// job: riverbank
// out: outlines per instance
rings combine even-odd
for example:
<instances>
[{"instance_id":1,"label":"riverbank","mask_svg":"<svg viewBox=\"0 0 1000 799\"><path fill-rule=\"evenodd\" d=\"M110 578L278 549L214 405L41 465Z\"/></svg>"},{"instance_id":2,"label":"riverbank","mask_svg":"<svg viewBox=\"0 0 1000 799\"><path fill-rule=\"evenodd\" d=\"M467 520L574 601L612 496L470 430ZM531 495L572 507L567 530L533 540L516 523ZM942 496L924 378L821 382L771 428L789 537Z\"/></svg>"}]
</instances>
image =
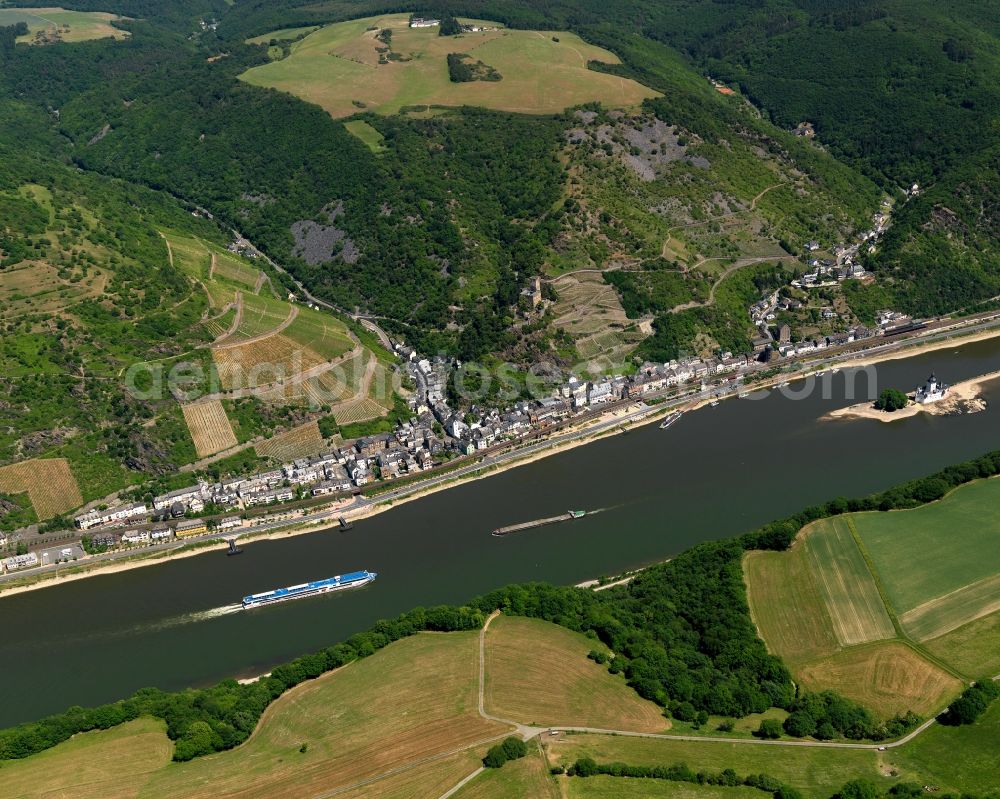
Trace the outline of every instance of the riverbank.
<instances>
[{"instance_id":1,"label":"riverbank","mask_svg":"<svg viewBox=\"0 0 1000 799\"><path fill-rule=\"evenodd\" d=\"M635 408L641 408L641 403L607 413L568 433L572 438L526 452L501 463L487 463L451 477L442 476L439 481L401 496L393 496L391 487L385 499L373 498L360 506L344 505L332 510L321 520L295 524L279 529L255 531L251 529L236 534L241 543L279 539L330 530L340 514L352 522L365 519L412 501L424 498L443 490L502 473L604 438L657 422L670 412L696 410L715 401L711 395L698 399L671 401L648 407L639 415ZM160 564L170 560L220 552L227 546L221 538L216 542L202 541L200 546L190 546L147 553L137 552L135 556L111 562L78 563L59 570L35 575L24 575L25 582L0 583L0 598L96 576L108 575L131 569ZM963 336L960 330L946 339L903 347L871 356L836 362L837 368L856 368L886 361L907 359L937 350L966 345L1000 336L1000 327ZM807 368L797 376L783 371L746 389L752 391L759 391L830 368L828 363ZM982 376L966 382L959 386L984 382L992 376ZM889 421L895 420L875 410L873 418ZM852 406L857 416L862 416L862 406ZM849 417L851 409L841 409L840 416ZM736 398L735 392L718 399Z\"/></svg>"},{"instance_id":2,"label":"riverbank","mask_svg":"<svg viewBox=\"0 0 1000 799\"><path fill-rule=\"evenodd\" d=\"M901 346L896 349L872 356L861 355L837 363L837 368L859 368L895 360L908 359L939 350L972 344L977 342L1000 337L1000 327L963 335L960 329L955 331L954 335L935 341Z\"/></svg>"},{"instance_id":3,"label":"riverbank","mask_svg":"<svg viewBox=\"0 0 1000 799\"><path fill-rule=\"evenodd\" d=\"M596 438L625 432L632 428L658 420L666 410L656 406L647 407L648 414L636 419L625 418L637 412L629 407L604 414L578 430L571 431L575 438L533 451L499 464L485 464L469 473L441 478L440 482L424 487L417 487L410 493L381 500L376 497L356 508L350 503L338 506L330 511L327 518L276 529L255 531L251 529L226 533L226 538L236 537L240 544L275 540L333 530L340 515L351 523L372 517L412 501L425 498L440 491L495 475L592 442ZM221 537L202 541L196 545L146 553L139 551L134 556L111 562L89 564L85 561L55 571L34 575L24 574L25 583L0 584L0 599L87 578L113 574L128 570L161 564L165 562L210 553L221 553L229 547L226 541Z\"/></svg>"},{"instance_id":4,"label":"riverbank","mask_svg":"<svg viewBox=\"0 0 1000 799\"><path fill-rule=\"evenodd\" d=\"M866 402L832 411L821 418L825 420L842 419L870 419L888 423L924 414L944 416L975 413L986 409L986 402L981 396L983 386L987 383L1000 378L1000 370L950 386L947 396L943 399L929 404L919 404L912 402L902 409L890 412L876 409L872 402Z\"/></svg>"}]
</instances>

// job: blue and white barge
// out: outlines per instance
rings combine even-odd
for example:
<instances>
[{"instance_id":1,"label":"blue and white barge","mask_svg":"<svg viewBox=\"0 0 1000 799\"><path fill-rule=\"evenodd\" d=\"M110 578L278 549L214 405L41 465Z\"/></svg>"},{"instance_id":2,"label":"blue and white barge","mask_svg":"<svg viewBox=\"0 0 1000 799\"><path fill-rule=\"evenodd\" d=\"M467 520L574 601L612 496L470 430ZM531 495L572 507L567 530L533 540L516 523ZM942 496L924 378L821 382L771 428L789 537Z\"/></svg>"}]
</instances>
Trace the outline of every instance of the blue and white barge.
<instances>
[{"instance_id":1,"label":"blue and white barge","mask_svg":"<svg viewBox=\"0 0 1000 799\"><path fill-rule=\"evenodd\" d=\"M295 599L364 586L370 583L377 577L377 573L364 570L284 588L276 589L244 597L242 601L243 610Z\"/></svg>"}]
</instances>

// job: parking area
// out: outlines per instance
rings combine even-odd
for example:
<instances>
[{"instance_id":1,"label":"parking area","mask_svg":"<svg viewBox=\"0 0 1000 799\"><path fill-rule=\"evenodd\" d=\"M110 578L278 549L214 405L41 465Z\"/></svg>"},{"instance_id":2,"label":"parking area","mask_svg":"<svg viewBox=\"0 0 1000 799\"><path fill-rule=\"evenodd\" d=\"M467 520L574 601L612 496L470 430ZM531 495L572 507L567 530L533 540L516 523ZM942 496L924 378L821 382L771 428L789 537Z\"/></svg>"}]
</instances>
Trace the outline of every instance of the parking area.
<instances>
[{"instance_id":1,"label":"parking area","mask_svg":"<svg viewBox=\"0 0 1000 799\"><path fill-rule=\"evenodd\" d=\"M78 543L68 543L63 545L51 547L37 552L40 566L46 566L62 562L71 562L85 556L85 552Z\"/></svg>"}]
</instances>

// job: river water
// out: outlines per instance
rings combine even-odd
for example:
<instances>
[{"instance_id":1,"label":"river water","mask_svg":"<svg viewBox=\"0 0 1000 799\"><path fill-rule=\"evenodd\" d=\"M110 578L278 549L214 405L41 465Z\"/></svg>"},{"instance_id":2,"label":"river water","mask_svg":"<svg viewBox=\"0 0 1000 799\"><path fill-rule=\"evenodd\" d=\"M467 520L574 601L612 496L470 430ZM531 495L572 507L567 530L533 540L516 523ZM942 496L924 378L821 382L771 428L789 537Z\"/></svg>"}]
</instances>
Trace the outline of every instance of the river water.
<instances>
[{"instance_id":1,"label":"river water","mask_svg":"<svg viewBox=\"0 0 1000 799\"><path fill-rule=\"evenodd\" d=\"M217 552L0 599L0 667L5 688L0 706L0 726L34 718L75 704L88 705L124 697L144 685L173 689L266 671L271 665L336 642L380 619L419 605L459 602L509 582L540 580L567 584L664 559L701 541L738 534L758 524L839 495L861 495L1000 447L1000 381L987 389L988 409L978 414L950 417L922 415L890 424L867 420L817 421L825 412L866 398L845 399L846 371L819 379L811 393L795 382L784 391L808 394L798 399L775 393L763 400L731 400L687 414L666 432L651 424L406 504L356 524L351 532L332 531L246 545L244 554L233 559ZM911 389L932 371L950 383L1000 369L1000 339L881 364L877 368L878 386ZM380 573L368 588L244 612L233 606L245 594L365 568ZM583 518L497 539L489 534L497 526L556 514L572 507L601 512Z\"/></svg>"}]
</instances>

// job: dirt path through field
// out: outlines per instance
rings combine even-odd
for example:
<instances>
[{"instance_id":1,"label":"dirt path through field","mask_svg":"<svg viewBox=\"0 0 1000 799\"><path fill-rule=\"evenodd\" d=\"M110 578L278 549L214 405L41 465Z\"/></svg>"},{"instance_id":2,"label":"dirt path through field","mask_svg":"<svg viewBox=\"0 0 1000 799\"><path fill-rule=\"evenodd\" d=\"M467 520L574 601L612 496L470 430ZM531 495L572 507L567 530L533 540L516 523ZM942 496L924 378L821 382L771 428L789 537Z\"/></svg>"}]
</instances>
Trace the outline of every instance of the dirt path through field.
<instances>
[{"instance_id":1,"label":"dirt path through field","mask_svg":"<svg viewBox=\"0 0 1000 799\"><path fill-rule=\"evenodd\" d=\"M223 350L251 344L258 342L281 333L293 323L299 314L299 308L295 305L290 305L288 316L275 328L264 333L234 342L227 342L224 340L211 345L213 350Z\"/></svg>"},{"instance_id":2,"label":"dirt path through field","mask_svg":"<svg viewBox=\"0 0 1000 799\"><path fill-rule=\"evenodd\" d=\"M243 297L242 292L237 291L235 300L236 312L234 320L228 331L227 331L216 341L222 341L229 337L234 335L242 323L244 310Z\"/></svg>"},{"instance_id":3,"label":"dirt path through field","mask_svg":"<svg viewBox=\"0 0 1000 799\"><path fill-rule=\"evenodd\" d=\"M164 241L166 245L168 256L168 262L173 269L174 265L174 259L172 249L170 242L163 233L158 233Z\"/></svg>"}]
</instances>

